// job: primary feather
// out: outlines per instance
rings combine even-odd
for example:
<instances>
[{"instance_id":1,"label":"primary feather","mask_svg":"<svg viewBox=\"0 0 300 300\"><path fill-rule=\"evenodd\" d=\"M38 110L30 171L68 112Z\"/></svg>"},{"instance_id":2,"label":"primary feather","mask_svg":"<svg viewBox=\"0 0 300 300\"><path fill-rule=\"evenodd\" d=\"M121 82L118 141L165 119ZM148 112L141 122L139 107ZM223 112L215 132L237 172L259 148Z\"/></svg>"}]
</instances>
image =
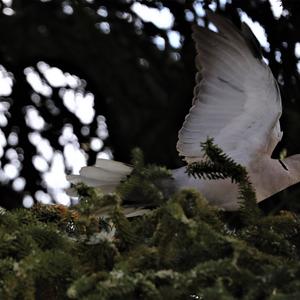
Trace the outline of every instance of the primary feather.
<instances>
[{"instance_id":1,"label":"primary feather","mask_svg":"<svg viewBox=\"0 0 300 300\"><path fill-rule=\"evenodd\" d=\"M208 11L208 18L217 28L219 32L213 32L206 28L193 27L193 36L197 50L196 65L201 76L196 76L202 80L197 82L194 92L193 104L180 132L177 147L180 155L184 156L187 162L201 160L203 154L200 145L209 137L214 138L215 143L221 147L224 151L239 162L242 157L242 162L249 161L258 153L264 152L271 154L275 146L281 138L282 134L280 129L279 120L281 113L281 99L277 84L269 68L260 57L254 56L257 52L254 48L253 34L249 34L250 29L243 23L245 35L234 26L229 20Z\"/></svg>"}]
</instances>

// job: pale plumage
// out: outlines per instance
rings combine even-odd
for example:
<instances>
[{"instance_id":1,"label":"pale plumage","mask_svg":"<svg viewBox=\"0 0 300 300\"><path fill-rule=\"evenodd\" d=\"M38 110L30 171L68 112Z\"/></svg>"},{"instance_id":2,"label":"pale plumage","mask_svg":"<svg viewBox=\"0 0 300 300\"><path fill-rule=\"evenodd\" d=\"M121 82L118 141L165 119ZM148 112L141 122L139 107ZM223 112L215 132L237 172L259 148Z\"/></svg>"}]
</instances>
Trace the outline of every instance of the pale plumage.
<instances>
[{"instance_id":1,"label":"pale plumage","mask_svg":"<svg viewBox=\"0 0 300 300\"><path fill-rule=\"evenodd\" d=\"M208 137L214 138L214 142L227 154L237 162L246 167L251 181L256 191L258 202L299 181L300 177L300 160L298 155L287 158L282 162L271 158L271 154L282 136L279 120L282 111L280 92L277 84L269 68L262 59L257 41L249 28L246 24L242 24L241 30L234 26L232 22L225 18L208 11L207 15L209 20L216 26L218 32L213 32L206 28L194 27L193 38L197 48L196 66L199 72L196 77L196 83L193 102L189 113L186 117L182 128L179 132L177 147L179 153L189 163L202 160L203 155L200 144L206 141ZM192 187L200 191L211 203L228 210L238 209L238 195L237 186L228 180L201 180L190 177L185 173L185 167L173 171L173 186L177 189ZM118 162L98 160L95 167L84 167L78 176L72 175L68 178L72 183L82 181L92 186L99 187L108 192L113 190L117 184L131 172L130 167Z\"/></svg>"},{"instance_id":2,"label":"pale plumage","mask_svg":"<svg viewBox=\"0 0 300 300\"><path fill-rule=\"evenodd\" d=\"M241 35L230 21L217 15L208 12L209 18L219 30L218 34L205 28L194 27L193 37L195 41L198 54L196 58L196 65L201 75L196 76L202 78L195 87L193 105L179 133L179 140L177 146L178 151L189 162L199 160L202 154L199 145L206 140L208 136L214 138L214 142L222 148L224 152L231 156L239 162L246 163L259 153L267 153L271 155L275 146L282 136L278 119L281 114L281 102L279 90L276 82L269 68L262 59L254 56L255 52L251 48L250 43ZM247 24L242 24L245 31Z\"/></svg>"},{"instance_id":3,"label":"pale plumage","mask_svg":"<svg viewBox=\"0 0 300 300\"><path fill-rule=\"evenodd\" d=\"M123 163L115 161L103 159L97 159L95 166L89 166L81 168L79 175L68 175L67 178L71 183L76 184L82 182L89 186L99 188L104 192L108 193L114 191L116 186L121 180L125 179L127 175L131 173L132 169L131 167ZM72 188L67 190L67 193L71 196L76 196L76 191Z\"/></svg>"}]
</instances>

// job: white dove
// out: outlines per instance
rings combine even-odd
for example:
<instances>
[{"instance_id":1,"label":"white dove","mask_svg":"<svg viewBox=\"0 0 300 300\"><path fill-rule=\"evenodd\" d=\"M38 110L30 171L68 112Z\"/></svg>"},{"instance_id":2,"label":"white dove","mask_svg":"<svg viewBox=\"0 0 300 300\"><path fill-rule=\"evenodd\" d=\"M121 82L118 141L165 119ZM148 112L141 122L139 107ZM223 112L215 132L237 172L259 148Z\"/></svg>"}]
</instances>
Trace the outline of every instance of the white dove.
<instances>
[{"instance_id":1,"label":"white dove","mask_svg":"<svg viewBox=\"0 0 300 300\"><path fill-rule=\"evenodd\" d=\"M231 21L207 10L207 18L217 27L217 32L201 27L194 26L193 38L197 47L196 65L198 70L192 106L179 133L177 149L180 155L185 157L187 163L200 161L204 158L200 144L211 137L220 148L236 162L246 167L250 179L256 192L257 200L259 202L284 189L300 181L300 154L294 155L281 160L271 158L272 152L282 137L279 120L282 112L280 92L276 81L270 69L262 59L259 44L249 27L245 23L241 23L241 29L237 28ZM186 172L186 166L172 171L173 185L177 191L183 188L196 188L211 204L227 210L238 210L238 187L230 179L202 180L188 176ZM79 175L69 175L68 180L73 183L83 182L90 186L100 188L105 192L112 192L122 179L131 173L132 168L120 162L109 160L98 159L95 166L82 167Z\"/></svg>"}]
</instances>

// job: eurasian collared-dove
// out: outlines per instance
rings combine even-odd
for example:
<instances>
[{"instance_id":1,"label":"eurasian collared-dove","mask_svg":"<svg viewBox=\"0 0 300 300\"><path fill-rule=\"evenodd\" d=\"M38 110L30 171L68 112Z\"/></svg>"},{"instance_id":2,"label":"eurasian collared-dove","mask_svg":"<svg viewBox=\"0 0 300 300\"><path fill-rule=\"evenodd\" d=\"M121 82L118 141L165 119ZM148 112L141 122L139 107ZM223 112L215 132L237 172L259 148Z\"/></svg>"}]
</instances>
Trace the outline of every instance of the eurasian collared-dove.
<instances>
[{"instance_id":1,"label":"eurasian collared-dove","mask_svg":"<svg viewBox=\"0 0 300 300\"><path fill-rule=\"evenodd\" d=\"M243 23L239 30L231 21L214 13L207 11L208 20L216 26L218 33L202 27L193 27L193 37L197 50L196 64L198 71L192 106L179 133L177 149L182 157L189 163L202 160L203 156L200 144L210 137L214 138L214 143L238 163L246 167L251 181L255 189L258 202L300 181L300 155L294 155L281 160L270 158L273 150L282 137L279 120L282 113L280 91L271 71L262 58L258 42L247 25ZM200 191L207 199L211 203L227 210L234 210L238 208L238 188L230 179L210 180L201 180L188 176L185 171L187 168L183 167L172 171L173 179L173 186L177 189L192 187ZM98 159L96 165L82 168L79 175L68 175L68 180L73 183L83 182L90 186L101 188L105 192L111 192L121 180L131 173L132 168L120 162Z\"/></svg>"}]
</instances>

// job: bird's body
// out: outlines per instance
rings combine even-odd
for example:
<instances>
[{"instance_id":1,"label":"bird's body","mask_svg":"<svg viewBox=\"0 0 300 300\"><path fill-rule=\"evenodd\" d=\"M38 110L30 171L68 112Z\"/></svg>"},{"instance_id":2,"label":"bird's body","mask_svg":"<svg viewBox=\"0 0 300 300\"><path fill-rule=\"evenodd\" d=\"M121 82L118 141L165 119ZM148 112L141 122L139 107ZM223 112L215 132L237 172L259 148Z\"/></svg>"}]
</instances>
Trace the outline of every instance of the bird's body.
<instances>
[{"instance_id":1,"label":"bird's body","mask_svg":"<svg viewBox=\"0 0 300 300\"><path fill-rule=\"evenodd\" d=\"M236 184L232 183L230 179L208 180L203 179L195 178L191 176L187 176L185 167L183 167L172 171L172 176L174 179L173 185L177 191L185 188L193 188L199 191L209 202L211 204L227 210L234 210L238 208L238 187Z\"/></svg>"},{"instance_id":2,"label":"bird's body","mask_svg":"<svg viewBox=\"0 0 300 300\"><path fill-rule=\"evenodd\" d=\"M209 137L213 138L215 143L230 157L236 162L246 167L250 179L255 189L258 202L300 181L300 155L291 156L282 161L271 158L272 152L282 137L279 120L282 113L280 91L271 71L262 58L258 42L247 25L242 23L240 30L228 19L207 11L208 20L216 26L218 32L214 32L208 29L195 26L193 36L197 48L196 66L198 70L192 106L179 133L177 149L180 154L188 164L203 160L203 153L200 145ZM227 210L234 210L238 208L238 187L228 179L210 180L204 180L196 179L187 175L184 167L172 171L172 185L177 190L184 188L194 188L200 191L207 199L212 204ZM98 160L95 167L86 167L81 170L80 175L69 175L69 180L74 183L82 181L92 186L99 187L108 192L113 191L115 186L131 172L131 168L118 162Z\"/></svg>"},{"instance_id":3,"label":"bird's body","mask_svg":"<svg viewBox=\"0 0 300 300\"><path fill-rule=\"evenodd\" d=\"M246 166L250 180L256 192L257 203L300 181L300 162L298 169L289 169L287 161L283 162L277 159L273 159L267 156L263 156ZM200 192L211 204L226 210L235 210L239 208L238 197L238 186L229 179L208 180L195 178L191 176L187 176L185 167L173 170L172 174L174 179L174 187L178 190L185 188L194 188ZM298 177L291 174L299 174Z\"/></svg>"}]
</instances>

